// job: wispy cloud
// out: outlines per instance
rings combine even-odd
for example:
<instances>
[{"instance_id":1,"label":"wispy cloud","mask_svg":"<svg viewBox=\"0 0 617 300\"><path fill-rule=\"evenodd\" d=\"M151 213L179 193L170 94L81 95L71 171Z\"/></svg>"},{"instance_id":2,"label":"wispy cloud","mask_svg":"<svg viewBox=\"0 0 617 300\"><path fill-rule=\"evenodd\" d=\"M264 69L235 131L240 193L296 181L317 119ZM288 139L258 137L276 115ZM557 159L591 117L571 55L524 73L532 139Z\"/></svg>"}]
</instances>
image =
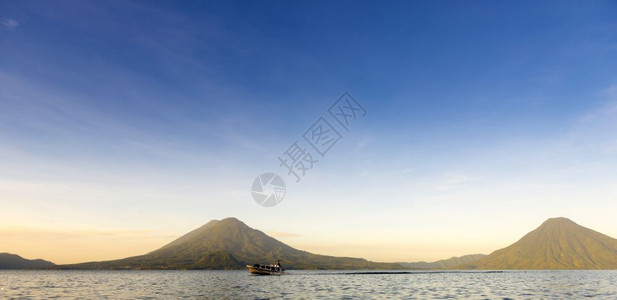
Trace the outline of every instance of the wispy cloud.
<instances>
[{"instance_id":1,"label":"wispy cloud","mask_svg":"<svg viewBox=\"0 0 617 300\"><path fill-rule=\"evenodd\" d=\"M15 30L18 26L19 24L16 20L8 18L2 18L1 20L0 18L0 23L7 29L13 31L11 30Z\"/></svg>"},{"instance_id":2,"label":"wispy cloud","mask_svg":"<svg viewBox=\"0 0 617 300\"><path fill-rule=\"evenodd\" d=\"M168 239L178 237L174 234L153 230L136 230L114 229L105 230L103 229L47 229L37 228L15 227L4 227L0 229L0 235L4 237L13 236L17 236L22 238L27 236L40 238L44 237L53 238L83 238L112 237L135 238L144 238L142 239L153 238Z\"/></svg>"},{"instance_id":3,"label":"wispy cloud","mask_svg":"<svg viewBox=\"0 0 617 300\"><path fill-rule=\"evenodd\" d=\"M450 190L455 189L477 179L472 176L464 174L445 174L437 186L437 189L442 190Z\"/></svg>"}]
</instances>

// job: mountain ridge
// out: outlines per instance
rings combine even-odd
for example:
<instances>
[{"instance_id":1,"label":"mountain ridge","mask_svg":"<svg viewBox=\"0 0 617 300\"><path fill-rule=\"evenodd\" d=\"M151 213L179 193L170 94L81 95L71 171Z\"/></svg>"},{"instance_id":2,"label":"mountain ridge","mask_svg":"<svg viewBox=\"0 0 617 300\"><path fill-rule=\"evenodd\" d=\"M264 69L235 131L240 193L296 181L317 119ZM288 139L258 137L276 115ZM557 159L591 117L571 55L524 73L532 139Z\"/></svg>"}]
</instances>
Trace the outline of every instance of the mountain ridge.
<instances>
[{"instance_id":1,"label":"mountain ridge","mask_svg":"<svg viewBox=\"0 0 617 300\"><path fill-rule=\"evenodd\" d=\"M16 254L14 254L5 252L0 254L0 269L42 269L51 268L56 265L52 262L41 259L26 259Z\"/></svg>"},{"instance_id":2,"label":"mountain ridge","mask_svg":"<svg viewBox=\"0 0 617 300\"><path fill-rule=\"evenodd\" d=\"M502 249L497 250L473 263L461 265L457 268L466 269L592 269L617 269L617 239L613 238L580 225L567 218L559 217L549 219L542 223L539 227L525 235L515 243Z\"/></svg>"},{"instance_id":3,"label":"mountain ridge","mask_svg":"<svg viewBox=\"0 0 617 300\"><path fill-rule=\"evenodd\" d=\"M230 217L219 221L213 220L167 244L160 248L143 255L117 260L66 265L59 267L69 269L242 269L247 264L275 262L279 260L288 268L293 269L402 269L403 267L394 263L381 263L371 262L361 258L338 257L315 254L296 249L273 238L258 230L251 228L238 219Z\"/></svg>"},{"instance_id":4,"label":"mountain ridge","mask_svg":"<svg viewBox=\"0 0 617 300\"><path fill-rule=\"evenodd\" d=\"M399 264L406 268L415 269L450 269L459 266L459 265L472 263L487 255L483 254L470 254L457 257L452 257L447 259L443 259L431 262L420 261L416 262L399 262Z\"/></svg>"},{"instance_id":5,"label":"mountain ridge","mask_svg":"<svg viewBox=\"0 0 617 300\"><path fill-rule=\"evenodd\" d=\"M431 262L395 263L377 263L360 258L327 256L296 249L275 239L258 230L252 228L236 218L228 218L220 220L212 220L163 246L146 254L115 260L63 265L57 265L41 259L35 260L28 260L14 254L0 253L0 269L42 269L52 267L58 269L242 269L247 264L275 262L279 260L289 269L481 269L617 269L617 239L608 236L582 226L566 218L560 217L549 219L511 245L495 251L488 255L474 254Z\"/></svg>"}]
</instances>

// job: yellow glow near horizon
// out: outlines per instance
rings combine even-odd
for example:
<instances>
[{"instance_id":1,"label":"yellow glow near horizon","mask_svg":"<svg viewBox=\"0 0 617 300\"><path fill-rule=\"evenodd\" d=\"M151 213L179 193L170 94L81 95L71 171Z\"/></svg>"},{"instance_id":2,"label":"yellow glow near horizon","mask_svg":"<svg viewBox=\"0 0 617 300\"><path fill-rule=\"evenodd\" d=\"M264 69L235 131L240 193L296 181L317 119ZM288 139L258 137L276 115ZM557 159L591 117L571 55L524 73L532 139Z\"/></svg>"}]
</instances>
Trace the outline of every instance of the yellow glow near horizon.
<instances>
[{"instance_id":1,"label":"yellow glow near horizon","mask_svg":"<svg viewBox=\"0 0 617 300\"><path fill-rule=\"evenodd\" d=\"M492 228L470 230L459 225L459 229L445 230L453 224L445 224L427 231L411 230L392 232L372 232L368 234L347 234L315 228L307 228L302 232L263 231L267 234L297 249L324 255L365 258L372 261L383 262L399 262L432 261L470 254L486 254L514 243L526 233L536 228L542 222L525 222L521 227L506 223L496 225ZM1 252L15 253L27 259L44 259L59 264L66 264L119 259L148 253L161 247L195 228L188 228L182 232L169 232L157 230L87 229L76 229L66 224L60 228L24 227L0 227ZM615 233L610 222L603 222L589 218L571 218L581 225L614 237ZM258 229L263 225L248 223L249 226Z\"/></svg>"},{"instance_id":2,"label":"yellow glow near horizon","mask_svg":"<svg viewBox=\"0 0 617 300\"><path fill-rule=\"evenodd\" d=\"M151 232L121 231L82 231L62 232L15 229L0 229L0 237L2 241L2 252L17 254L28 259L44 259L59 264L68 264L93 261L99 261L119 259L148 253L161 247L178 237ZM347 257L358 257L380 262L434 261L462 255L478 253L477 249L483 249L470 245L458 247L438 245L380 244L339 244L312 242L303 241L297 242L283 241L297 249L317 254ZM487 254L496 249L485 247L485 251L478 252Z\"/></svg>"},{"instance_id":3,"label":"yellow glow near horizon","mask_svg":"<svg viewBox=\"0 0 617 300\"><path fill-rule=\"evenodd\" d=\"M177 237L173 235L151 231L113 230L66 230L62 231L31 228L0 228L0 238L2 242L2 248L0 252L7 252L19 255L28 259L44 259L57 264L66 264L117 259L144 254L158 248Z\"/></svg>"}]
</instances>

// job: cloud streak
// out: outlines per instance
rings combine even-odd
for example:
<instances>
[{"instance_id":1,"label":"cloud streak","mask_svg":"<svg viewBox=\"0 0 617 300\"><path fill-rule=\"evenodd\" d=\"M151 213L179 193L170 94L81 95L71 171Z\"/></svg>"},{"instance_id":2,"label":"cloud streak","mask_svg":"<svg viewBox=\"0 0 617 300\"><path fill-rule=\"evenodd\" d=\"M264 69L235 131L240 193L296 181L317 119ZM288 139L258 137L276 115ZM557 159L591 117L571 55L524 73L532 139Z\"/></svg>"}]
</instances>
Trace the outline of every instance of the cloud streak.
<instances>
[{"instance_id":1,"label":"cloud streak","mask_svg":"<svg viewBox=\"0 0 617 300\"><path fill-rule=\"evenodd\" d=\"M16 20L8 18L2 18L0 21L1 24L7 29L12 31L16 29L17 28L19 24Z\"/></svg>"},{"instance_id":2,"label":"cloud streak","mask_svg":"<svg viewBox=\"0 0 617 300\"><path fill-rule=\"evenodd\" d=\"M14 236L24 237L25 236L59 238L80 238L107 237L152 238L157 238L168 239L177 237L177 235L166 232L154 230L139 230L117 229L50 229L34 228L12 227L0 228L0 235L5 237Z\"/></svg>"}]
</instances>

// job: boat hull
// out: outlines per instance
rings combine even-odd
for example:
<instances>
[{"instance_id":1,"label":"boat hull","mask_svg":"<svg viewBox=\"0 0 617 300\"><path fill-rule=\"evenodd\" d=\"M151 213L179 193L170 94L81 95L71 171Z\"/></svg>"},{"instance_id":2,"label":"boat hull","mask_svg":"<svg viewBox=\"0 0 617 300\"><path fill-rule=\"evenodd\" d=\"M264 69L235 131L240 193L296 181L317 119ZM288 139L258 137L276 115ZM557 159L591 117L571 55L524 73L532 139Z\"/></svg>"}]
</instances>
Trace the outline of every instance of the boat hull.
<instances>
[{"instance_id":1,"label":"boat hull","mask_svg":"<svg viewBox=\"0 0 617 300\"><path fill-rule=\"evenodd\" d=\"M284 271L280 271L270 270L262 268L258 268L253 266L248 265L246 266L251 274L260 275L280 275L284 274Z\"/></svg>"}]
</instances>

